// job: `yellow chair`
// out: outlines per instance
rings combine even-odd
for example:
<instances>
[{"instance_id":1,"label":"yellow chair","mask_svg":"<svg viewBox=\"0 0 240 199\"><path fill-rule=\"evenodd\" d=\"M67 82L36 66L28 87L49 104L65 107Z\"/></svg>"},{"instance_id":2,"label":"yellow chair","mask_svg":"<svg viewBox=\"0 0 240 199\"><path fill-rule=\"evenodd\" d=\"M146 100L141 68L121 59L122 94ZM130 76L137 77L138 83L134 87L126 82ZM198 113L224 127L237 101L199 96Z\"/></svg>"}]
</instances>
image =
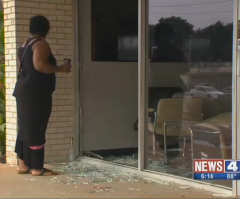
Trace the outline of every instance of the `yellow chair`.
<instances>
[{"instance_id":1,"label":"yellow chair","mask_svg":"<svg viewBox=\"0 0 240 199\"><path fill-rule=\"evenodd\" d=\"M185 143L187 137L191 136L191 153L193 158L193 133L191 127L202 120L202 100L198 98L171 98L167 99L163 99L159 101L155 114L155 118L154 123L149 123L148 126L149 131L152 132L153 138L153 151L155 154L155 144L156 136L163 136L163 141L165 157L165 161L167 161L167 151L183 151L183 155L184 157ZM167 150L167 143L175 144L179 142L179 137L184 137L184 145L182 149L173 149ZM148 111L153 111L152 109Z\"/></svg>"}]
</instances>

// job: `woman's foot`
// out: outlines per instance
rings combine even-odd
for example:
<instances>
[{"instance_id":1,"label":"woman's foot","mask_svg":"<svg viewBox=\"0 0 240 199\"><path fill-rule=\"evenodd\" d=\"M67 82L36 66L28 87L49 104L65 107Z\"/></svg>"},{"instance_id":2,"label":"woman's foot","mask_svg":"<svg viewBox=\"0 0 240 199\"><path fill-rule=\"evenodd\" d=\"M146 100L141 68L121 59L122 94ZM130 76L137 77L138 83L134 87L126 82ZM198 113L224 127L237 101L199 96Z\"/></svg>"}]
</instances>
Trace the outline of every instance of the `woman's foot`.
<instances>
[{"instance_id":1,"label":"woman's foot","mask_svg":"<svg viewBox=\"0 0 240 199\"><path fill-rule=\"evenodd\" d=\"M18 174L30 174L31 173L30 168L29 168L25 165L23 160L19 159L19 165L18 170Z\"/></svg>"},{"instance_id":2,"label":"woman's foot","mask_svg":"<svg viewBox=\"0 0 240 199\"><path fill-rule=\"evenodd\" d=\"M18 168L18 172L17 170L18 174L31 174L31 169L23 170L19 170Z\"/></svg>"},{"instance_id":3,"label":"woman's foot","mask_svg":"<svg viewBox=\"0 0 240 199\"><path fill-rule=\"evenodd\" d=\"M54 171L44 168L45 169L39 170L32 170L32 172L31 172L33 176L51 176L58 175L58 173Z\"/></svg>"}]
</instances>

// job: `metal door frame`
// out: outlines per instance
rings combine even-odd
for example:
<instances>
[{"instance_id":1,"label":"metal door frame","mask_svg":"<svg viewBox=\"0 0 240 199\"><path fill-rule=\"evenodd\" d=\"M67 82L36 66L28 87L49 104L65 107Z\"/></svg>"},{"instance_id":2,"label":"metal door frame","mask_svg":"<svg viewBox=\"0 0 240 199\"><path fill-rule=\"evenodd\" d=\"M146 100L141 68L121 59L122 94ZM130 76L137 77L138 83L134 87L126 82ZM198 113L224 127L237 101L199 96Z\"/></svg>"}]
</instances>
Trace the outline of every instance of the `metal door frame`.
<instances>
[{"instance_id":1,"label":"metal door frame","mask_svg":"<svg viewBox=\"0 0 240 199\"><path fill-rule=\"evenodd\" d=\"M74 79L73 83L74 97L74 115L73 113L74 119L74 129L73 127L74 133L74 146L75 154L77 157L81 155L81 126L81 99L80 80L81 64L80 59L81 61L80 46L80 40L81 42L80 35L79 37L81 31L80 30L81 25L80 24L80 16L79 11L80 5L80 1L76 0L72 0L73 20L73 51L74 49L73 58L73 67Z\"/></svg>"}]
</instances>

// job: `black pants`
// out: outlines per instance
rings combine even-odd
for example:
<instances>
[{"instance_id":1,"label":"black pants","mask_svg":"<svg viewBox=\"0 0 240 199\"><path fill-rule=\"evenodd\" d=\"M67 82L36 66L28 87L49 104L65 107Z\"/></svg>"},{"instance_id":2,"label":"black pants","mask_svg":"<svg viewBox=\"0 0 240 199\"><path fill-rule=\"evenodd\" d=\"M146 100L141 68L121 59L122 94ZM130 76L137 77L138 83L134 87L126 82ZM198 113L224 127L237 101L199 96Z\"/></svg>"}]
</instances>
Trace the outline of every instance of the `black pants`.
<instances>
[{"instance_id":1,"label":"black pants","mask_svg":"<svg viewBox=\"0 0 240 199\"><path fill-rule=\"evenodd\" d=\"M39 150L33 150L26 144L17 138L16 143L15 149L15 153L17 153L18 158L24 161L24 163L28 168L36 170L42 170L44 166L44 155L45 151L44 148L43 148Z\"/></svg>"}]
</instances>

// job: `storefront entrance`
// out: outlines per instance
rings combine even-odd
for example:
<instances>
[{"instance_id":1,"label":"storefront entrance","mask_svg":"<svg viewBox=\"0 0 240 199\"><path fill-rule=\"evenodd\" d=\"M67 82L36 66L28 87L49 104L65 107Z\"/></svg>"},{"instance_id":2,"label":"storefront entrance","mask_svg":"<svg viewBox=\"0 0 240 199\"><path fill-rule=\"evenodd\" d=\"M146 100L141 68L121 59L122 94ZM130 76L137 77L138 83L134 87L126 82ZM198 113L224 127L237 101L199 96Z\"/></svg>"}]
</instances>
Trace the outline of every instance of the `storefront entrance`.
<instances>
[{"instance_id":1,"label":"storefront entrance","mask_svg":"<svg viewBox=\"0 0 240 199\"><path fill-rule=\"evenodd\" d=\"M192 179L192 159L230 159L238 157L236 144L237 134L236 118L237 114L236 97L237 81L236 77L237 51L236 45L237 37L236 27L238 15L237 11L238 1L234 0L197 1L191 0L142 0L81 0L79 5L80 25L80 44L81 70L80 81L82 117L82 127L80 144L83 155L124 165L136 167L140 170L169 174L181 178ZM236 189L236 184L229 181L214 181L209 183Z\"/></svg>"},{"instance_id":2,"label":"storefront entrance","mask_svg":"<svg viewBox=\"0 0 240 199\"><path fill-rule=\"evenodd\" d=\"M138 51L137 46L138 40L137 36L138 32L138 0L133 0L131 4L126 0L121 1L103 0L80 0L80 17L82 34L81 35L81 50L82 64L80 88L81 88L81 105L83 113L82 146L83 153L93 152L108 159L110 155L127 155L137 153L138 139L138 134L133 127L138 115L138 71L137 67L138 55ZM129 12L124 12L126 5L129 7Z\"/></svg>"}]
</instances>

